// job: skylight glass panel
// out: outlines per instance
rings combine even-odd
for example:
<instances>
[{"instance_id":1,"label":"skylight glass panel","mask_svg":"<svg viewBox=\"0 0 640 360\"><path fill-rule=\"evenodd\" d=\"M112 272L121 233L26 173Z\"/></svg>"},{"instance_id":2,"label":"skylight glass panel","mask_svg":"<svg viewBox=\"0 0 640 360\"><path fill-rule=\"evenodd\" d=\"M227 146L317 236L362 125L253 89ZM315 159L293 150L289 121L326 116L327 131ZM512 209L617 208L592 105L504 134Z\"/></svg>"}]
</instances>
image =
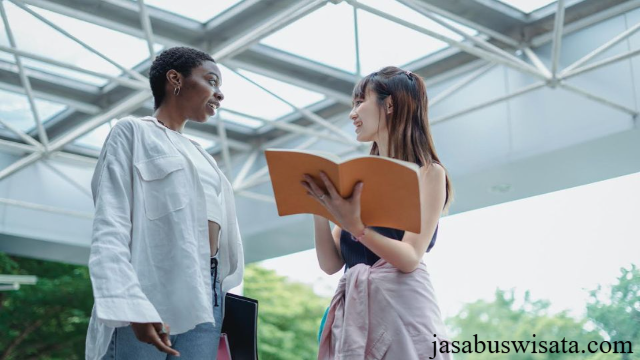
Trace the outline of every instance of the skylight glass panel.
<instances>
[{"instance_id":1,"label":"skylight glass panel","mask_svg":"<svg viewBox=\"0 0 640 360\"><path fill-rule=\"evenodd\" d=\"M230 8L241 2L243 0L217 0L213 1L191 0L183 0L179 1L175 0L145 0L145 4L151 6L189 18L203 23L214 18Z\"/></svg>"},{"instance_id":2,"label":"skylight glass panel","mask_svg":"<svg viewBox=\"0 0 640 360\"><path fill-rule=\"evenodd\" d=\"M239 124L253 129L256 129L266 124L262 121L257 120L250 117L245 116L227 111L222 108L218 114L219 118L220 117L224 120Z\"/></svg>"},{"instance_id":3,"label":"skylight glass panel","mask_svg":"<svg viewBox=\"0 0 640 360\"><path fill-rule=\"evenodd\" d=\"M253 84L222 65L219 65L222 73L222 85L221 89L226 98L221 102L221 108L230 110L251 116L271 120L275 120L292 112L294 109L254 84ZM284 93L280 96L287 97Z\"/></svg>"},{"instance_id":4,"label":"skylight glass panel","mask_svg":"<svg viewBox=\"0 0 640 360\"><path fill-rule=\"evenodd\" d=\"M542 8L552 3L556 2L556 0L497 0L521 11L528 14L534 11Z\"/></svg>"},{"instance_id":5,"label":"skylight glass panel","mask_svg":"<svg viewBox=\"0 0 640 360\"><path fill-rule=\"evenodd\" d=\"M444 42L399 24L363 10L358 10L361 67L363 75L376 71L385 66L391 65L400 67L450 46ZM462 41L463 37L408 7L394 0L360 0L362 4L375 8L393 16L433 31L458 41ZM448 21L469 34L474 36L477 32L454 22Z\"/></svg>"},{"instance_id":6,"label":"skylight glass panel","mask_svg":"<svg viewBox=\"0 0 640 360\"><path fill-rule=\"evenodd\" d=\"M0 90L0 119L24 132L30 132L36 125L31 108L26 95L16 93L3 90ZM35 101L38 113L43 122L65 110L66 106L61 104L36 98Z\"/></svg>"},{"instance_id":7,"label":"skylight glass panel","mask_svg":"<svg viewBox=\"0 0 640 360\"><path fill-rule=\"evenodd\" d=\"M317 62L353 73L356 71L355 36L353 17L353 7L344 2L337 5L329 4L293 23L261 41L261 43ZM402 66L431 54L449 46L444 42L440 41L419 32L363 10L358 10L358 23L361 70L364 74L375 71L386 65ZM463 37L395 0L359 0L362 4L372 7L396 17L460 41ZM438 17L444 21L471 35L476 35L477 31L450 20Z\"/></svg>"},{"instance_id":8,"label":"skylight glass panel","mask_svg":"<svg viewBox=\"0 0 640 360\"><path fill-rule=\"evenodd\" d=\"M11 27L18 47L22 50L104 74L114 76L121 75L121 70L83 47L79 44L23 10L8 2L5 6ZM35 7L29 7L35 12L99 51L125 68L131 68L148 58L148 48L145 40L122 33L93 24ZM91 83L101 85L105 83L102 79L88 79L86 75L27 59L24 59L25 65L56 74ZM7 38L0 38L2 45L9 46ZM0 32L5 32L4 25L0 22ZM155 45L156 51L162 50L162 46Z\"/></svg>"},{"instance_id":9,"label":"skylight glass panel","mask_svg":"<svg viewBox=\"0 0 640 360\"><path fill-rule=\"evenodd\" d=\"M295 106L301 108L314 104L325 99L326 97L319 93L306 89L284 82L265 76L244 70L239 70L240 73L253 81L278 95Z\"/></svg>"},{"instance_id":10,"label":"skylight glass panel","mask_svg":"<svg viewBox=\"0 0 640 360\"><path fill-rule=\"evenodd\" d=\"M262 40L261 43L326 65L353 73L356 69L355 42L353 19L353 8L345 2L337 4L328 3L321 8L305 16Z\"/></svg>"}]
</instances>

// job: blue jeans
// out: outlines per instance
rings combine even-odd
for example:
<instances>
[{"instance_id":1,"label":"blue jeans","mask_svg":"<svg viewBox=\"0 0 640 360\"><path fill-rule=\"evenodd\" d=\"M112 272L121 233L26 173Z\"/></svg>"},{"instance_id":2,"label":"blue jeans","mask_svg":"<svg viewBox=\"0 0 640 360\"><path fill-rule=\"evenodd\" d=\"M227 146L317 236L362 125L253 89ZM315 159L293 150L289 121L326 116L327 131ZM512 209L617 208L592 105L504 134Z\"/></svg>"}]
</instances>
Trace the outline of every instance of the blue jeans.
<instances>
[{"instance_id":1,"label":"blue jeans","mask_svg":"<svg viewBox=\"0 0 640 360\"><path fill-rule=\"evenodd\" d=\"M141 342L137 339L130 325L115 329L108 349L102 360L193 360L216 359L222 325L223 294L220 286L220 281L217 276L217 266L214 267L212 258L212 265L211 278L213 286L212 293L214 318L216 325L209 323L198 324L193 330L177 335L170 335L172 347L180 353L180 358L159 351L155 346ZM217 264L217 257L214 262Z\"/></svg>"}]
</instances>

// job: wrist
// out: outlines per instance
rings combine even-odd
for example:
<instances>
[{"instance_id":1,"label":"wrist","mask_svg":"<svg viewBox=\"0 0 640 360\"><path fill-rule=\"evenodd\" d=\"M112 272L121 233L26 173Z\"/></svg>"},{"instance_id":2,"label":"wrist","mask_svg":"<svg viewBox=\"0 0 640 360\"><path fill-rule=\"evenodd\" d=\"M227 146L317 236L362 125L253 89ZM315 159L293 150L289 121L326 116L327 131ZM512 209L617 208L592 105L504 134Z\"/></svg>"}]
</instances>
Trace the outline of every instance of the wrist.
<instances>
[{"instance_id":1,"label":"wrist","mask_svg":"<svg viewBox=\"0 0 640 360\"><path fill-rule=\"evenodd\" d=\"M353 240L357 241L361 241L364 236L365 236L368 229L366 225L362 222L358 225L354 226L349 229L349 232L352 236Z\"/></svg>"}]
</instances>

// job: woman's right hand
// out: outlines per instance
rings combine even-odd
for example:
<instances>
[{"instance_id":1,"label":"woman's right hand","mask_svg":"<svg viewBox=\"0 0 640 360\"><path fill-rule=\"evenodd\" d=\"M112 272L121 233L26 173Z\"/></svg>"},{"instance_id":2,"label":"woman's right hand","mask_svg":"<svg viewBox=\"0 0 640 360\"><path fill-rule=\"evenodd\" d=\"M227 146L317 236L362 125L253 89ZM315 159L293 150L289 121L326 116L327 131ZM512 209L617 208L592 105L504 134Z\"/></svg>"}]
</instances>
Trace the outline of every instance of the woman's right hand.
<instances>
[{"instance_id":1,"label":"woman's right hand","mask_svg":"<svg viewBox=\"0 0 640 360\"><path fill-rule=\"evenodd\" d=\"M161 334L163 327L163 323L131 323L132 328L137 339L142 342L153 345L160 351L175 356L180 356L179 352L171 348L171 342L169 338L169 324L164 324L166 332Z\"/></svg>"}]
</instances>

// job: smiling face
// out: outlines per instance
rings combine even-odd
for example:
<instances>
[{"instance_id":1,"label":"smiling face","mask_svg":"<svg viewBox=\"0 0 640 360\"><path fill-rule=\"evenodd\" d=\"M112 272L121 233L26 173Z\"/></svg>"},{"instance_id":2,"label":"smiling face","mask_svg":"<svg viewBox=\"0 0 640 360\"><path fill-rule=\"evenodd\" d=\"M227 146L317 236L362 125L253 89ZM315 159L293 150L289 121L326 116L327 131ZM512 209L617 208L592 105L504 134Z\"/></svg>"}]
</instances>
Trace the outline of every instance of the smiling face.
<instances>
[{"instance_id":1,"label":"smiling face","mask_svg":"<svg viewBox=\"0 0 640 360\"><path fill-rule=\"evenodd\" d=\"M224 96L220 88L222 84L222 76L219 68L213 61L205 61L199 66L193 69L190 75L182 80L182 85L178 97L178 104L186 118L190 120L202 123L207 121L216 111L220 106Z\"/></svg>"},{"instance_id":2,"label":"smiling face","mask_svg":"<svg viewBox=\"0 0 640 360\"><path fill-rule=\"evenodd\" d=\"M391 99L389 95L384 101L384 106L381 107L374 91L368 88L364 94L364 98L358 97L353 99L353 107L349 116L355 127L358 142L379 142L386 139L388 131L387 128L386 116L392 112Z\"/></svg>"}]
</instances>

